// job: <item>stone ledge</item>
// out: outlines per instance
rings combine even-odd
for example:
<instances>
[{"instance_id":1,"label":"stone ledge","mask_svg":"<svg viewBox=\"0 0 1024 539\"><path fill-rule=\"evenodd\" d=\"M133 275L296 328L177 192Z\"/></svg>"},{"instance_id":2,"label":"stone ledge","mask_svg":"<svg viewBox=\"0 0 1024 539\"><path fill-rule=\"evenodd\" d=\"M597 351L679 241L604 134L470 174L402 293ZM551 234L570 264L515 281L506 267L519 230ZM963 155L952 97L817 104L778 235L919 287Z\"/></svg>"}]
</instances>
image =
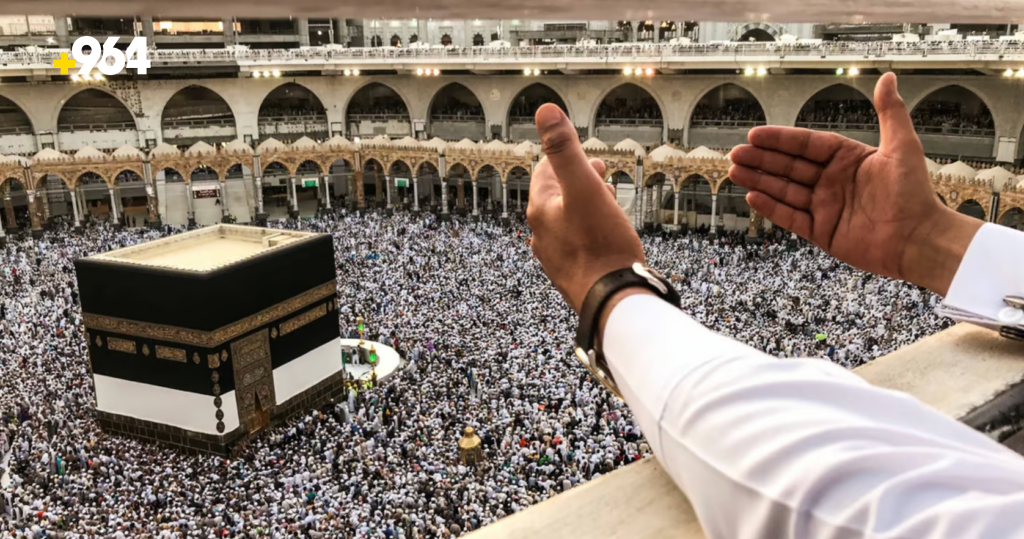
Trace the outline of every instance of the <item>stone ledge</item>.
<instances>
[{"instance_id":1,"label":"stone ledge","mask_svg":"<svg viewBox=\"0 0 1024 539\"><path fill-rule=\"evenodd\" d=\"M656 460L650 458L610 473L471 534L472 539L496 539L534 537L575 539L583 538L660 539L666 537L701 539L706 538L689 502ZM978 427L972 419L990 416L1009 406L1020 406L1024 377L1024 344L1000 338L995 332L966 324L960 324L874 361L853 371L874 385L908 393L945 414ZM1020 445L1024 450L1024 434L1019 433L1006 442L1011 446Z\"/></svg>"}]
</instances>

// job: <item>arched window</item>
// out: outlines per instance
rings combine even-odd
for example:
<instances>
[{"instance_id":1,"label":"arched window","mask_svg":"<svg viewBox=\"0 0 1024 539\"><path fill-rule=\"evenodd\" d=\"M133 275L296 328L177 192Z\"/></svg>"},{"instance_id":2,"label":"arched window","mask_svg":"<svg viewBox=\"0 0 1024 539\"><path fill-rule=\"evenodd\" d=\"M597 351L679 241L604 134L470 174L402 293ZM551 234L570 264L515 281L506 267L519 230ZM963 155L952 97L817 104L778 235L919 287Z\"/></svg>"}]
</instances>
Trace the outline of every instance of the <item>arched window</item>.
<instances>
[{"instance_id":1,"label":"arched window","mask_svg":"<svg viewBox=\"0 0 1024 539\"><path fill-rule=\"evenodd\" d=\"M418 34L413 33L409 38L409 44L418 42Z\"/></svg>"},{"instance_id":2,"label":"arched window","mask_svg":"<svg viewBox=\"0 0 1024 539\"><path fill-rule=\"evenodd\" d=\"M396 34L395 34L391 37L390 42L390 46L393 47L400 47L402 46L401 37Z\"/></svg>"},{"instance_id":3,"label":"arched window","mask_svg":"<svg viewBox=\"0 0 1024 539\"><path fill-rule=\"evenodd\" d=\"M382 38L378 35L374 35L371 39L371 47L381 47L383 44Z\"/></svg>"},{"instance_id":4,"label":"arched window","mask_svg":"<svg viewBox=\"0 0 1024 539\"><path fill-rule=\"evenodd\" d=\"M483 46L484 44L484 39L482 35L478 33L474 35L472 40L473 46Z\"/></svg>"},{"instance_id":5,"label":"arched window","mask_svg":"<svg viewBox=\"0 0 1024 539\"><path fill-rule=\"evenodd\" d=\"M441 44L444 46L451 46L452 44L452 39L449 34L444 34L441 38Z\"/></svg>"}]
</instances>

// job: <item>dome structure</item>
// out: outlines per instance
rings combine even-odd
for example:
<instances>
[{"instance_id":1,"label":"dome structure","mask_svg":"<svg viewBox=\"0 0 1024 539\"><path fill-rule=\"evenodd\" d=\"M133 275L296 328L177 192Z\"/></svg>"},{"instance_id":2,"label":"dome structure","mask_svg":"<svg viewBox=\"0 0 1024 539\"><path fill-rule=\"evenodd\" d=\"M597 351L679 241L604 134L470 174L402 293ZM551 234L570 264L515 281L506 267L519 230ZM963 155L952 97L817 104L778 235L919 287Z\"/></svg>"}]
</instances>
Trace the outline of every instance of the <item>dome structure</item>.
<instances>
[{"instance_id":1,"label":"dome structure","mask_svg":"<svg viewBox=\"0 0 1024 539\"><path fill-rule=\"evenodd\" d=\"M185 151L185 156L199 156L216 154L216 148L203 141L199 141L194 144Z\"/></svg>"},{"instance_id":2,"label":"dome structure","mask_svg":"<svg viewBox=\"0 0 1024 539\"><path fill-rule=\"evenodd\" d=\"M941 167L938 172L938 173L946 176L968 178L966 179L973 179L977 175L977 171L962 161L957 161Z\"/></svg>"},{"instance_id":3,"label":"dome structure","mask_svg":"<svg viewBox=\"0 0 1024 539\"><path fill-rule=\"evenodd\" d=\"M281 151L287 149L284 143L272 137L267 139L260 143L257 147L257 151L261 154L276 151Z\"/></svg>"},{"instance_id":4,"label":"dome structure","mask_svg":"<svg viewBox=\"0 0 1024 539\"><path fill-rule=\"evenodd\" d=\"M252 154L253 152L252 148L247 144L241 140L236 139L224 145L224 150L231 153L247 153Z\"/></svg>"},{"instance_id":5,"label":"dome structure","mask_svg":"<svg viewBox=\"0 0 1024 539\"><path fill-rule=\"evenodd\" d=\"M980 180L991 181L995 192L1001 192L1006 185L1015 185L1016 175L1000 166L990 168L981 170L977 174L975 178Z\"/></svg>"},{"instance_id":6,"label":"dome structure","mask_svg":"<svg viewBox=\"0 0 1024 539\"><path fill-rule=\"evenodd\" d=\"M720 159L725 157L724 155L705 146L699 146L687 154L687 157L691 158L710 159Z\"/></svg>"},{"instance_id":7,"label":"dome structure","mask_svg":"<svg viewBox=\"0 0 1024 539\"><path fill-rule=\"evenodd\" d=\"M644 146L630 138L625 139L614 146L614 150L625 151L632 151L637 157L642 157L646 155L646 151Z\"/></svg>"},{"instance_id":8,"label":"dome structure","mask_svg":"<svg viewBox=\"0 0 1024 539\"><path fill-rule=\"evenodd\" d=\"M337 134L320 145L325 148L338 149L351 149L355 147L353 143L343 136Z\"/></svg>"},{"instance_id":9,"label":"dome structure","mask_svg":"<svg viewBox=\"0 0 1024 539\"><path fill-rule=\"evenodd\" d=\"M930 158L925 157L926 166L929 173L935 174L939 173L942 166L935 161Z\"/></svg>"},{"instance_id":10,"label":"dome structure","mask_svg":"<svg viewBox=\"0 0 1024 539\"><path fill-rule=\"evenodd\" d=\"M74 155L76 160L103 160L109 158L105 153L90 146L85 146L77 151Z\"/></svg>"},{"instance_id":11,"label":"dome structure","mask_svg":"<svg viewBox=\"0 0 1024 539\"><path fill-rule=\"evenodd\" d=\"M585 141L582 145L584 150L599 151L604 151L609 149L608 145L599 139L595 137L591 137Z\"/></svg>"},{"instance_id":12,"label":"dome structure","mask_svg":"<svg viewBox=\"0 0 1024 539\"><path fill-rule=\"evenodd\" d=\"M658 162L664 161L671 158L676 158L687 157L686 153L670 145L665 144L650 152L649 156L653 161Z\"/></svg>"},{"instance_id":13,"label":"dome structure","mask_svg":"<svg viewBox=\"0 0 1024 539\"><path fill-rule=\"evenodd\" d=\"M119 159L142 159L144 156L143 152L137 148L126 144L117 149L112 153L112 157Z\"/></svg>"},{"instance_id":14,"label":"dome structure","mask_svg":"<svg viewBox=\"0 0 1024 539\"><path fill-rule=\"evenodd\" d=\"M438 137L434 137L428 141L421 143L421 146L433 148L438 151L444 150L448 145L448 143L442 139Z\"/></svg>"},{"instance_id":15,"label":"dome structure","mask_svg":"<svg viewBox=\"0 0 1024 539\"><path fill-rule=\"evenodd\" d=\"M40 162L62 160L66 160L70 158L68 156L58 151L51 148L45 148L37 153L31 158L30 163L34 164Z\"/></svg>"},{"instance_id":16,"label":"dome structure","mask_svg":"<svg viewBox=\"0 0 1024 539\"><path fill-rule=\"evenodd\" d=\"M307 136L303 136L297 140L292 143L291 146L294 149L311 149L316 148L320 145L315 141Z\"/></svg>"},{"instance_id":17,"label":"dome structure","mask_svg":"<svg viewBox=\"0 0 1024 539\"><path fill-rule=\"evenodd\" d=\"M166 143L161 143L151 150L150 155L153 156L176 156L182 154L176 147Z\"/></svg>"}]
</instances>

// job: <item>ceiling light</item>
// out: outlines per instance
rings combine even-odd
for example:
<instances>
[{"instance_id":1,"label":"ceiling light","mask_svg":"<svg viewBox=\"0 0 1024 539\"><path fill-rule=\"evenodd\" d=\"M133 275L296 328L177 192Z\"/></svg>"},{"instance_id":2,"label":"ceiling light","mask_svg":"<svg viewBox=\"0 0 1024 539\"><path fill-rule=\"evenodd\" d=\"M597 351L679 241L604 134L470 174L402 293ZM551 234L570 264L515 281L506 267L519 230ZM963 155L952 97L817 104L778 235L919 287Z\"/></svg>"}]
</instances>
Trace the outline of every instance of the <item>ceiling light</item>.
<instances>
[{"instance_id":1,"label":"ceiling light","mask_svg":"<svg viewBox=\"0 0 1024 539\"><path fill-rule=\"evenodd\" d=\"M645 71L645 75L649 76L653 76L654 74L654 69L652 68L647 68Z\"/></svg>"},{"instance_id":2,"label":"ceiling light","mask_svg":"<svg viewBox=\"0 0 1024 539\"><path fill-rule=\"evenodd\" d=\"M75 74L74 74L70 77L73 82L79 82L80 80L80 79L79 75Z\"/></svg>"},{"instance_id":3,"label":"ceiling light","mask_svg":"<svg viewBox=\"0 0 1024 539\"><path fill-rule=\"evenodd\" d=\"M425 71L421 68L419 68L416 73L417 73L418 76L423 76L424 72Z\"/></svg>"},{"instance_id":4,"label":"ceiling light","mask_svg":"<svg viewBox=\"0 0 1024 539\"><path fill-rule=\"evenodd\" d=\"M623 74L627 76L632 75L633 71L631 70L633 69L628 67L623 69Z\"/></svg>"},{"instance_id":5,"label":"ceiling light","mask_svg":"<svg viewBox=\"0 0 1024 539\"><path fill-rule=\"evenodd\" d=\"M272 73L274 77L280 77L281 75L280 71L278 70L274 70Z\"/></svg>"},{"instance_id":6,"label":"ceiling light","mask_svg":"<svg viewBox=\"0 0 1024 539\"><path fill-rule=\"evenodd\" d=\"M355 76L359 76L360 74L360 70L358 69L354 69L352 73Z\"/></svg>"},{"instance_id":7,"label":"ceiling light","mask_svg":"<svg viewBox=\"0 0 1024 539\"><path fill-rule=\"evenodd\" d=\"M750 76L754 74L755 72L756 71L752 68L749 67L744 69L744 75L746 76Z\"/></svg>"},{"instance_id":8,"label":"ceiling light","mask_svg":"<svg viewBox=\"0 0 1024 539\"><path fill-rule=\"evenodd\" d=\"M270 77L270 72L268 71L263 71L262 74L263 77Z\"/></svg>"},{"instance_id":9,"label":"ceiling light","mask_svg":"<svg viewBox=\"0 0 1024 539\"><path fill-rule=\"evenodd\" d=\"M350 76L352 73L352 71L348 69L345 69L343 73L344 73L345 76Z\"/></svg>"},{"instance_id":10,"label":"ceiling light","mask_svg":"<svg viewBox=\"0 0 1024 539\"><path fill-rule=\"evenodd\" d=\"M1021 69L1016 72L1016 77L1024 77L1024 69Z\"/></svg>"},{"instance_id":11,"label":"ceiling light","mask_svg":"<svg viewBox=\"0 0 1024 539\"><path fill-rule=\"evenodd\" d=\"M441 73L439 69L434 69L433 71L433 75L437 76Z\"/></svg>"},{"instance_id":12,"label":"ceiling light","mask_svg":"<svg viewBox=\"0 0 1024 539\"><path fill-rule=\"evenodd\" d=\"M1004 76L1006 77L1010 77L1014 76L1014 72L1012 69L1008 69L1004 72Z\"/></svg>"},{"instance_id":13,"label":"ceiling light","mask_svg":"<svg viewBox=\"0 0 1024 539\"><path fill-rule=\"evenodd\" d=\"M855 67L851 67L849 70L849 74L853 76L859 75L861 73L860 72L859 68Z\"/></svg>"},{"instance_id":14,"label":"ceiling light","mask_svg":"<svg viewBox=\"0 0 1024 539\"><path fill-rule=\"evenodd\" d=\"M844 68L841 67L836 69L836 75L843 75L845 72Z\"/></svg>"},{"instance_id":15,"label":"ceiling light","mask_svg":"<svg viewBox=\"0 0 1024 539\"><path fill-rule=\"evenodd\" d=\"M767 69L763 67L759 67L758 69L757 67L756 74L759 76L763 76L767 74L768 73Z\"/></svg>"},{"instance_id":16,"label":"ceiling light","mask_svg":"<svg viewBox=\"0 0 1024 539\"><path fill-rule=\"evenodd\" d=\"M97 73L94 74L93 77L95 80L100 81L104 80L105 78L102 73L97 72Z\"/></svg>"},{"instance_id":17,"label":"ceiling light","mask_svg":"<svg viewBox=\"0 0 1024 539\"><path fill-rule=\"evenodd\" d=\"M536 67L533 71L533 73L535 76L539 76L541 73L542 72L538 69Z\"/></svg>"},{"instance_id":18,"label":"ceiling light","mask_svg":"<svg viewBox=\"0 0 1024 539\"><path fill-rule=\"evenodd\" d=\"M532 74L532 70L530 68L526 68L525 70L524 68L524 75L529 76ZM1012 72L1011 73L1012 75Z\"/></svg>"},{"instance_id":19,"label":"ceiling light","mask_svg":"<svg viewBox=\"0 0 1024 539\"><path fill-rule=\"evenodd\" d=\"M261 77L261 73L258 71L256 71L252 73L252 76L253 78L257 78Z\"/></svg>"}]
</instances>

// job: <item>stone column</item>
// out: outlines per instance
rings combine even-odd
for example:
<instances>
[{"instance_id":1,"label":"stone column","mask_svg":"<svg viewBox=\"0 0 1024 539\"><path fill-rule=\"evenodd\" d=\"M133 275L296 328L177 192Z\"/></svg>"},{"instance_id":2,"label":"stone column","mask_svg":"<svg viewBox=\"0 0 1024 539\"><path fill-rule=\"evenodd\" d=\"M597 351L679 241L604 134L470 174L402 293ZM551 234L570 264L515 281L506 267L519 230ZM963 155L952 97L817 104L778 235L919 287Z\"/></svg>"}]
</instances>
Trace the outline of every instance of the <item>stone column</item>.
<instances>
[{"instance_id":1,"label":"stone column","mask_svg":"<svg viewBox=\"0 0 1024 539\"><path fill-rule=\"evenodd\" d=\"M641 229L643 229L647 222L648 196L649 188L643 187L639 190L639 194L641 197L640 226Z\"/></svg>"},{"instance_id":2,"label":"stone column","mask_svg":"<svg viewBox=\"0 0 1024 539\"><path fill-rule=\"evenodd\" d=\"M36 192L33 190L27 190L28 202L28 208L30 216L32 236L36 238L41 237L43 232L42 225L41 213L38 206Z\"/></svg>"},{"instance_id":3,"label":"stone column","mask_svg":"<svg viewBox=\"0 0 1024 539\"><path fill-rule=\"evenodd\" d=\"M83 224L84 226L91 216L91 211L89 210L87 201L85 197L85 194L81 186L77 186L75 191L75 195L79 202L79 206L82 212Z\"/></svg>"},{"instance_id":4,"label":"stone column","mask_svg":"<svg viewBox=\"0 0 1024 539\"><path fill-rule=\"evenodd\" d=\"M5 192L4 195L3 202L6 220L6 228L12 231L16 231L18 229L12 200L9 192Z\"/></svg>"},{"instance_id":5,"label":"stone column","mask_svg":"<svg viewBox=\"0 0 1024 539\"><path fill-rule=\"evenodd\" d=\"M717 194L712 194L711 197L712 201L711 210L711 226L710 233L713 235L717 234Z\"/></svg>"},{"instance_id":6,"label":"stone column","mask_svg":"<svg viewBox=\"0 0 1024 539\"><path fill-rule=\"evenodd\" d=\"M230 213L229 211L228 198L226 188L226 178L220 178L219 186L220 190L220 196L222 211L222 222L226 223L230 220L228 218Z\"/></svg>"},{"instance_id":7,"label":"stone column","mask_svg":"<svg viewBox=\"0 0 1024 539\"><path fill-rule=\"evenodd\" d=\"M158 194L152 172L152 166L150 162L146 161L143 165L144 180L147 197L147 219L151 228L158 228L162 226L161 217L159 213L159 207Z\"/></svg>"},{"instance_id":8,"label":"stone column","mask_svg":"<svg viewBox=\"0 0 1024 539\"><path fill-rule=\"evenodd\" d=\"M111 204L111 215L115 224L120 224L120 215L118 211L116 187L108 187L108 191L110 196Z\"/></svg>"},{"instance_id":9,"label":"stone column","mask_svg":"<svg viewBox=\"0 0 1024 539\"><path fill-rule=\"evenodd\" d=\"M377 163L375 162L373 166L373 171L375 186L375 199L378 203L377 206L383 200L382 185L381 186L380 176Z\"/></svg>"},{"instance_id":10,"label":"stone column","mask_svg":"<svg viewBox=\"0 0 1024 539\"><path fill-rule=\"evenodd\" d=\"M329 175L328 175L321 178L324 184L325 198L325 203L328 210L332 209L331 198L331 188L330 190L331 182Z\"/></svg>"},{"instance_id":11,"label":"stone column","mask_svg":"<svg viewBox=\"0 0 1024 539\"><path fill-rule=\"evenodd\" d=\"M661 21L653 21L654 25L654 29L653 42L655 43L659 43L660 41L660 27Z\"/></svg>"},{"instance_id":12,"label":"stone column","mask_svg":"<svg viewBox=\"0 0 1024 539\"><path fill-rule=\"evenodd\" d=\"M361 169L355 172L355 189L354 191L356 199L356 206L358 210L362 210L366 207L365 203L364 184L364 173Z\"/></svg>"},{"instance_id":13,"label":"stone column","mask_svg":"<svg viewBox=\"0 0 1024 539\"><path fill-rule=\"evenodd\" d=\"M224 46L231 46L236 44L236 37L234 31L234 22L232 17L227 17L222 19Z\"/></svg>"},{"instance_id":14,"label":"stone column","mask_svg":"<svg viewBox=\"0 0 1024 539\"><path fill-rule=\"evenodd\" d=\"M74 229L81 229L81 218L78 198L77 193L77 187L70 190L70 196L72 203L72 207L74 219Z\"/></svg>"},{"instance_id":15,"label":"stone column","mask_svg":"<svg viewBox=\"0 0 1024 539\"><path fill-rule=\"evenodd\" d=\"M63 49L71 49L71 43L69 35L68 18L66 15L62 14L53 15L53 18L57 47ZM152 40L147 44L152 46ZM152 29L152 24L150 24L150 29ZM145 29L144 24L142 29Z\"/></svg>"},{"instance_id":16,"label":"stone column","mask_svg":"<svg viewBox=\"0 0 1024 539\"><path fill-rule=\"evenodd\" d=\"M296 21L296 32L298 36L300 48L302 46L306 47L310 46L309 23L307 18L298 18Z\"/></svg>"},{"instance_id":17,"label":"stone column","mask_svg":"<svg viewBox=\"0 0 1024 539\"><path fill-rule=\"evenodd\" d=\"M296 178L292 175L289 179L289 185L290 207L289 216L294 219L298 217L298 206L297 201L296 182Z\"/></svg>"},{"instance_id":18,"label":"stone column","mask_svg":"<svg viewBox=\"0 0 1024 539\"><path fill-rule=\"evenodd\" d=\"M522 199L522 186L520 185L521 186L517 186L517 208L518 212L523 210Z\"/></svg>"},{"instance_id":19,"label":"stone column","mask_svg":"<svg viewBox=\"0 0 1024 539\"><path fill-rule=\"evenodd\" d=\"M41 209L41 213L44 225L49 222L51 215L50 201L48 195L48 189L44 186L39 189L39 202ZM45 185L46 179L45 176L39 181Z\"/></svg>"},{"instance_id":20,"label":"stone column","mask_svg":"<svg viewBox=\"0 0 1024 539\"><path fill-rule=\"evenodd\" d=\"M658 183L656 189L656 198L653 205L654 213L654 221L656 225L661 223L661 218L660 213L662 208L663 192L663 183Z\"/></svg>"},{"instance_id":21,"label":"stone column","mask_svg":"<svg viewBox=\"0 0 1024 539\"><path fill-rule=\"evenodd\" d=\"M507 186L507 182L502 182L502 216L501 214L502 219L508 219L508 209Z\"/></svg>"},{"instance_id":22,"label":"stone column","mask_svg":"<svg viewBox=\"0 0 1024 539\"><path fill-rule=\"evenodd\" d=\"M673 224L677 226L679 225L679 210L680 194L677 190L674 194L674 209Z\"/></svg>"},{"instance_id":23,"label":"stone column","mask_svg":"<svg viewBox=\"0 0 1024 539\"><path fill-rule=\"evenodd\" d=\"M418 213L420 209L419 206L418 185L419 181L419 177L415 175L411 178L413 189L413 211Z\"/></svg>"},{"instance_id":24,"label":"stone column","mask_svg":"<svg viewBox=\"0 0 1024 539\"><path fill-rule=\"evenodd\" d=\"M440 178L441 184L441 210L442 220L448 220L449 216L448 204L447 183L447 178L443 177Z\"/></svg>"},{"instance_id":25,"label":"stone column","mask_svg":"<svg viewBox=\"0 0 1024 539\"><path fill-rule=\"evenodd\" d=\"M264 214L263 208L262 178L257 174L254 178L254 196L256 204L255 208L257 216Z\"/></svg>"},{"instance_id":26,"label":"stone column","mask_svg":"<svg viewBox=\"0 0 1024 539\"><path fill-rule=\"evenodd\" d=\"M461 209L465 208L465 199L464 184L464 180L460 177L457 184L457 197L456 204L457 208Z\"/></svg>"},{"instance_id":27,"label":"stone column","mask_svg":"<svg viewBox=\"0 0 1024 539\"><path fill-rule=\"evenodd\" d=\"M187 208L188 226L195 226L196 222L195 220L194 203L193 196L194 198L194 193L190 182L186 184L186 198Z\"/></svg>"},{"instance_id":28,"label":"stone column","mask_svg":"<svg viewBox=\"0 0 1024 539\"><path fill-rule=\"evenodd\" d=\"M143 36L147 38L147 46L151 47L155 46L154 35L155 34L153 16L141 16L141 23Z\"/></svg>"},{"instance_id":29,"label":"stone column","mask_svg":"<svg viewBox=\"0 0 1024 539\"><path fill-rule=\"evenodd\" d=\"M392 202L392 181L393 177L385 174L384 181L384 185L386 200L386 212L389 216L393 213L394 209Z\"/></svg>"},{"instance_id":30,"label":"stone column","mask_svg":"<svg viewBox=\"0 0 1024 539\"><path fill-rule=\"evenodd\" d=\"M473 205L472 216L479 217L478 202L478 181L474 179L472 182L472 189Z\"/></svg>"},{"instance_id":31,"label":"stone column","mask_svg":"<svg viewBox=\"0 0 1024 539\"><path fill-rule=\"evenodd\" d=\"M3 226L0 226L0 247L4 246L6 243L6 234Z\"/></svg>"},{"instance_id":32,"label":"stone column","mask_svg":"<svg viewBox=\"0 0 1024 539\"><path fill-rule=\"evenodd\" d=\"M638 36L638 27L642 21L632 21L631 28L631 42L633 43L637 42Z\"/></svg>"}]
</instances>

